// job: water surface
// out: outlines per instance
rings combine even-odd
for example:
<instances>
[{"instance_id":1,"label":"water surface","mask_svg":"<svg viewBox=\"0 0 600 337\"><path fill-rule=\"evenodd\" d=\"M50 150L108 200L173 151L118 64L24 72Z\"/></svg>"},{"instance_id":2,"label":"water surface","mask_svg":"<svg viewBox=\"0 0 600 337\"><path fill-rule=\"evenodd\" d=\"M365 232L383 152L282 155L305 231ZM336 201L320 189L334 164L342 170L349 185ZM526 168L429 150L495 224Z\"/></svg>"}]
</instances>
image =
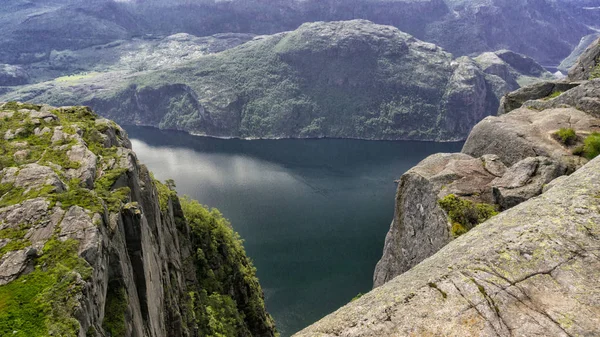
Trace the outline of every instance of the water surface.
<instances>
[{"instance_id":1,"label":"water surface","mask_svg":"<svg viewBox=\"0 0 600 337\"><path fill-rule=\"evenodd\" d=\"M394 180L431 153L460 151L462 143L449 143L369 141L332 139L310 140L227 140L192 136L184 133L139 127L127 127L134 149L140 160L148 166L159 180L175 179L179 195L186 194L211 207L216 207L229 219L245 241L246 252L253 259L265 295L267 310L273 315L282 337L288 336L338 308L359 293L366 292L371 288L373 270L382 252L384 239L393 215L395 188Z\"/></svg>"}]
</instances>

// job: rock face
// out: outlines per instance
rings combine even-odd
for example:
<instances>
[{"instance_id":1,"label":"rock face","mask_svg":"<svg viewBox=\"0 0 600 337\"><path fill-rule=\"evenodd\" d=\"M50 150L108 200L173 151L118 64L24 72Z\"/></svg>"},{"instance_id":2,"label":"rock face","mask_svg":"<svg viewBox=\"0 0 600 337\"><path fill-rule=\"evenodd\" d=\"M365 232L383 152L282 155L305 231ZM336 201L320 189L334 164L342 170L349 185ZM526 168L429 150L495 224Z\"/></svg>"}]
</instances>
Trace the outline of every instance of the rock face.
<instances>
[{"instance_id":1,"label":"rock face","mask_svg":"<svg viewBox=\"0 0 600 337\"><path fill-rule=\"evenodd\" d=\"M90 336L275 336L276 332L271 318L265 311L262 292L251 263L230 226L216 210L210 211L188 198L179 199L171 188L153 179L151 173L138 162L124 131L113 122L99 118L86 107L55 107L13 103L0 104L3 117L0 132L14 134L13 138L0 140L0 309L0 335L25 336L41 335ZM29 151L26 156L18 157L11 154L24 149ZM33 131L47 128L48 132Z\"/></svg>"},{"instance_id":2,"label":"rock face","mask_svg":"<svg viewBox=\"0 0 600 337\"><path fill-rule=\"evenodd\" d=\"M87 103L101 114L122 123L148 125L214 136L254 138L281 138L332 137L378 139L458 140L466 137L472 126L485 117L494 113L501 96L518 86L519 80L549 76L532 60L507 51L497 52L491 66L482 58L477 61L467 57L457 59L437 46L423 42L390 26L376 25L363 19L340 22L320 22L305 24L295 31L258 37L238 47L219 53L195 58L188 62L123 76L122 72L115 71L67 80L63 79L22 88L2 97L8 100L44 101L59 105Z\"/></svg>"},{"instance_id":3,"label":"rock face","mask_svg":"<svg viewBox=\"0 0 600 337\"><path fill-rule=\"evenodd\" d=\"M576 63L573 65L569 71L568 78L572 81L587 80L592 77L596 77L600 76L600 74L597 69L599 63L600 51L600 39L598 39L591 44L589 46L578 59Z\"/></svg>"},{"instance_id":4,"label":"rock face","mask_svg":"<svg viewBox=\"0 0 600 337\"><path fill-rule=\"evenodd\" d=\"M492 196L491 188L486 186L497 177L485 169L485 161L463 154L438 154L429 157L403 175L398 183L398 191L396 197L394 220L386 237L383 256L376 266L374 276L374 287L378 287L432 255L451 241L452 237L446 214L438 204L439 198L452 193L472 197L477 195L476 199L485 199L489 202Z\"/></svg>"},{"instance_id":5,"label":"rock face","mask_svg":"<svg viewBox=\"0 0 600 337\"><path fill-rule=\"evenodd\" d=\"M440 335L463 336L557 336L596 335L600 333L600 300L597 280L600 267L597 257L600 247L600 200L600 158L591 162L570 176L553 185L547 192L491 219L450 243L436 254L402 275L356 300L294 336L407 336L414 335L435 336Z\"/></svg>"},{"instance_id":6,"label":"rock face","mask_svg":"<svg viewBox=\"0 0 600 337\"><path fill-rule=\"evenodd\" d=\"M528 86L519 89L504 95L500 101L500 105L498 109L497 115L502 115L520 107L527 101L532 100L536 100L548 97L554 93L559 93L570 89L577 86L578 83L559 82L551 81L544 81Z\"/></svg>"},{"instance_id":7,"label":"rock face","mask_svg":"<svg viewBox=\"0 0 600 337\"><path fill-rule=\"evenodd\" d=\"M508 113L487 117L473 128L460 154L441 154L430 156L400 178L396 196L395 215L386 239L382 257L374 271L374 287L378 287L413 267L436 252L470 227L480 222L478 209L492 209L504 211L541 194L546 186L559 177L573 173L589 161L576 152L586 136L600 131L600 120L597 112L599 79L578 83L543 83L524 88L506 96L517 97L522 95L528 99ZM555 134L559 129L571 129L576 133L571 145L563 143ZM551 91L558 87L566 89L564 93L536 100L529 100L542 90ZM444 207L444 200L451 203L449 208ZM459 199L444 199L451 195Z\"/></svg>"},{"instance_id":8,"label":"rock face","mask_svg":"<svg viewBox=\"0 0 600 337\"><path fill-rule=\"evenodd\" d=\"M500 157L501 161L510 166L528 157L546 156L563 162L571 172L579 167L586 161L582 158L572 154L571 148L563 146L551 136L561 128L572 128L585 134L600 131L600 126L598 118L574 108L554 108L541 111L524 107L500 116L488 117L475 126L469 136L461 152L474 156L481 156L485 154L494 154Z\"/></svg>"}]
</instances>

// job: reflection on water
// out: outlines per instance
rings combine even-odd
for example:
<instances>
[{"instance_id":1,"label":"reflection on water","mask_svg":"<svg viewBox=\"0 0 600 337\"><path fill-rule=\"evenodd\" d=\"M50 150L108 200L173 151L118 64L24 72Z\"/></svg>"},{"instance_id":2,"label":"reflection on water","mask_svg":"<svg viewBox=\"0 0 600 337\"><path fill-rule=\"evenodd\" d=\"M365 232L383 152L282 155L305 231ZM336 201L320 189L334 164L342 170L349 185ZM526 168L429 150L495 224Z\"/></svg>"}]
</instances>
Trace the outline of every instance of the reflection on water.
<instances>
[{"instance_id":1,"label":"reflection on water","mask_svg":"<svg viewBox=\"0 0 600 337\"><path fill-rule=\"evenodd\" d=\"M245 240L246 251L255 263L265 294L267 309L272 314L283 337L288 336L344 304L357 294L370 290L374 267L382 251L384 238L392 218L395 187L393 181L409 168L431 153L460 151L461 143L387 142L325 139L321 140L262 140L258 141L226 140L191 136L186 134L139 127L127 127L133 146L140 160L150 168L158 179L176 179L178 193L188 195L209 206L219 208Z\"/></svg>"}]
</instances>

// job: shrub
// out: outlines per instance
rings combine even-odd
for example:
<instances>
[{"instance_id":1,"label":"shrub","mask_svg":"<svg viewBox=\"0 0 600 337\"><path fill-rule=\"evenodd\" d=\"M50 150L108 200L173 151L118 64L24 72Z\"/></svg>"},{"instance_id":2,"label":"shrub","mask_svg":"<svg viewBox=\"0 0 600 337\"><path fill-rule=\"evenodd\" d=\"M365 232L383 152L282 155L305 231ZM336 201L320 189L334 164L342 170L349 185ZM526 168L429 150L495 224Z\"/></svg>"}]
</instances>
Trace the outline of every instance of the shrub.
<instances>
[{"instance_id":1,"label":"shrub","mask_svg":"<svg viewBox=\"0 0 600 337\"><path fill-rule=\"evenodd\" d=\"M462 199L453 194L451 194L437 201L438 203L443 210L447 213L452 223L451 232L454 237L457 237L467 232L479 224L498 214L497 210L493 205L482 203L475 203L471 201Z\"/></svg>"},{"instance_id":2,"label":"shrub","mask_svg":"<svg viewBox=\"0 0 600 337\"><path fill-rule=\"evenodd\" d=\"M586 137L584 141L584 145L583 154L587 159L593 159L599 155L600 153L600 133L596 132L595 132Z\"/></svg>"},{"instance_id":3,"label":"shrub","mask_svg":"<svg viewBox=\"0 0 600 337\"><path fill-rule=\"evenodd\" d=\"M561 129L554 133L554 135L558 141L565 145L572 145L576 142L577 138L577 135L574 129L570 128L561 128Z\"/></svg>"}]
</instances>

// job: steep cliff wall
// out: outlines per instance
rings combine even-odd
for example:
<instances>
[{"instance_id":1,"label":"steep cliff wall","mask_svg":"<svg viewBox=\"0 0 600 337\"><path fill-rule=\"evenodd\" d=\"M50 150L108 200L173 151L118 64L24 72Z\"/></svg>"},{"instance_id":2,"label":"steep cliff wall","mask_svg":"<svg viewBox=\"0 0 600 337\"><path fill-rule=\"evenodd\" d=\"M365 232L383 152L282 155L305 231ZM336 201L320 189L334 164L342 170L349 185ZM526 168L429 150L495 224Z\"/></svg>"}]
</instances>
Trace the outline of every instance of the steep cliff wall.
<instances>
[{"instance_id":1,"label":"steep cliff wall","mask_svg":"<svg viewBox=\"0 0 600 337\"><path fill-rule=\"evenodd\" d=\"M58 108L14 103L0 104L0 270L0 335L23 336L256 336L275 336L274 324L264 308L263 295L252 265L245 253L239 239L225 219L215 210L210 211L188 198L179 199L172 188L155 180L145 166L138 162L124 131L113 122L98 117L87 108L77 107Z\"/></svg>"}]
</instances>

